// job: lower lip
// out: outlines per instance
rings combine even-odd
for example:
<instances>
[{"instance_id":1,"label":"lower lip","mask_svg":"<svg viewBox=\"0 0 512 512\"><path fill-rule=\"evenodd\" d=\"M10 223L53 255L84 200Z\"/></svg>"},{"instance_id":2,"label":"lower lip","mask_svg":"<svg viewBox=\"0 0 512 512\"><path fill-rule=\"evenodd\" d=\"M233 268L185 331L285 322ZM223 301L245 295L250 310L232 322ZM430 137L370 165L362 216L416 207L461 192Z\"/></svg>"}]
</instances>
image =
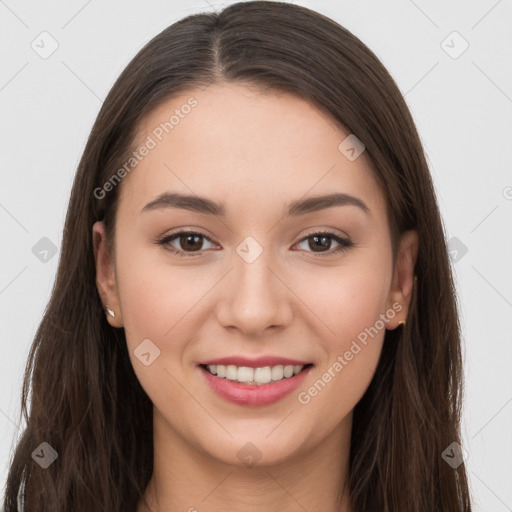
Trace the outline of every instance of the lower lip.
<instances>
[{"instance_id":1,"label":"lower lip","mask_svg":"<svg viewBox=\"0 0 512 512\"><path fill-rule=\"evenodd\" d=\"M210 386L218 395L227 400L238 405L260 406L272 404L282 399L294 391L304 380L312 366L309 366L293 377L285 378L279 381L258 385L252 385L214 376L207 370L202 367L198 367L204 375L207 382Z\"/></svg>"}]
</instances>

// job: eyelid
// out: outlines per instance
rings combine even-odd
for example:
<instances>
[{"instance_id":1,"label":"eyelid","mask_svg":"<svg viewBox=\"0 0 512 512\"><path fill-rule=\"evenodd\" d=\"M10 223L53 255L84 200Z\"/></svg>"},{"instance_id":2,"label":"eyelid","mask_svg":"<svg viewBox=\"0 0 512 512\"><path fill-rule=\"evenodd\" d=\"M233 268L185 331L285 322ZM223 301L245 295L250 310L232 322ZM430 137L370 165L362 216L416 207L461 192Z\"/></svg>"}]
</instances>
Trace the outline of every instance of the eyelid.
<instances>
[{"instance_id":1,"label":"eyelid","mask_svg":"<svg viewBox=\"0 0 512 512\"><path fill-rule=\"evenodd\" d=\"M199 229L183 228L179 228L178 230L164 235L156 240L156 244L163 246L167 250L174 254L181 256L193 257L201 254L206 249L202 249L198 251L193 251L189 252L178 249L171 247L165 247L171 243L172 239L178 239L182 236L191 235L198 235L209 241L214 244L219 245L214 242L210 236L205 234Z\"/></svg>"},{"instance_id":2,"label":"eyelid","mask_svg":"<svg viewBox=\"0 0 512 512\"><path fill-rule=\"evenodd\" d=\"M304 251L312 253L316 257L328 256L338 254L345 251L355 245L345 233L341 234L334 228L324 229L326 228L313 228L301 237L298 241L293 244L293 247L305 241L310 237L314 235L325 236L339 244L337 248L315 253L314 251ZM178 228L178 230L159 237L156 241L157 244L163 246L167 250L176 255L188 257L200 256L207 249L202 249L198 251L185 251L172 247L167 247L173 238L178 240L180 236L193 235L198 235L214 244L219 245L214 242L210 236L203 233L200 229L182 228Z\"/></svg>"},{"instance_id":3,"label":"eyelid","mask_svg":"<svg viewBox=\"0 0 512 512\"><path fill-rule=\"evenodd\" d=\"M313 229L307 231L306 234L302 235L302 236L299 241L301 241L305 238L306 238L315 234L326 233L326 234L335 235L348 240L350 239L349 235L338 229L329 227L327 228L311 228Z\"/></svg>"},{"instance_id":4,"label":"eyelid","mask_svg":"<svg viewBox=\"0 0 512 512\"><path fill-rule=\"evenodd\" d=\"M294 246L304 242L310 237L314 235L321 236L326 236L337 243L339 247L325 251L321 251L316 253L313 251L304 251L307 253L313 254L313 257L327 257L341 254L356 244L345 234L341 235L336 232L338 230L320 229L316 228L306 234L307 235L302 236L298 242L294 244Z\"/></svg>"}]
</instances>

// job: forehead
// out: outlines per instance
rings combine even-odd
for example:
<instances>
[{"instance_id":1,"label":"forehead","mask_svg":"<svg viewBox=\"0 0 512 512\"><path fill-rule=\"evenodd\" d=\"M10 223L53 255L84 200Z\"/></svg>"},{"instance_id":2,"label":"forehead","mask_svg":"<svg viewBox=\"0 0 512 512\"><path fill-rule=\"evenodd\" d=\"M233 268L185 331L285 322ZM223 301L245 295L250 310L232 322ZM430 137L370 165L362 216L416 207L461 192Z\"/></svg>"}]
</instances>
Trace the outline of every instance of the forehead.
<instances>
[{"instance_id":1,"label":"forehead","mask_svg":"<svg viewBox=\"0 0 512 512\"><path fill-rule=\"evenodd\" d=\"M254 87L238 84L219 84L200 89L193 89L169 99L146 116L140 124L134 151L144 146L151 147L123 180L121 188L121 201L140 211L146 203L163 192L178 192L210 197L218 202L226 202L229 216L231 204L238 213L241 208L268 206L275 200L281 206L307 194L313 195L340 192L362 197L372 210L384 208L383 199L365 153L351 162L338 147L350 134L327 114L299 97L288 93L264 92Z\"/></svg>"}]
</instances>

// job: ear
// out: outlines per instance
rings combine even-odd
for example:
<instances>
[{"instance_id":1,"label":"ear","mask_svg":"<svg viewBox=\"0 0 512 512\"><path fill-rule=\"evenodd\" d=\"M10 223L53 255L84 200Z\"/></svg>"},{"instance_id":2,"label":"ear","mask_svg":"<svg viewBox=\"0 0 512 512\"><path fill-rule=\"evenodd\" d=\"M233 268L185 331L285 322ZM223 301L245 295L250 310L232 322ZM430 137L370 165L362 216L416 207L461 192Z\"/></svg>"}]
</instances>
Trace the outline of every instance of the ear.
<instances>
[{"instance_id":1,"label":"ear","mask_svg":"<svg viewBox=\"0 0 512 512\"><path fill-rule=\"evenodd\" d=\"M397 327L399 321L406 320L408 313L416 278L414 274L414 270L417 258L419 242L418 233L414 230L410 230L403 233L399 243L391 288L389 294L387 307L391 309L393 304L395 304L394 310L398 312L394 318L389 320L386 325L386 328L391 330ZM400 309L398 303L402 306Z\"/></svg>"},{"instance_id":2,"label":"ear","mask_svg":"<svg viewBox=\"0 0 512 512\"><path fill-rule=\"evenodd\" d=\"M108 305L115 315L114 317L106 313L107 320L112 327L123 327L122 316L117 290L117 284L114 264L106 242L105 226L100 220L93 225L92 230L94 254L96 265L96 285L100 296L104 306Z\"/></svg>"}]
</instances>

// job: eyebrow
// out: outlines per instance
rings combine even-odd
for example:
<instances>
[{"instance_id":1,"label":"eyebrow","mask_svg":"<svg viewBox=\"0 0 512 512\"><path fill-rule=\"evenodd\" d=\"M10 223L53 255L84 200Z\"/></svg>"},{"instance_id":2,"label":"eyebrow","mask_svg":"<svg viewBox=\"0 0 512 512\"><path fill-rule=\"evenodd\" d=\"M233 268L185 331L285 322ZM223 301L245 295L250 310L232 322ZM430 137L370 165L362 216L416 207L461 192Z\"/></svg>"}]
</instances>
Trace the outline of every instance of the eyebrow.
<instances>
[{"instance_id":1,"label":"eyebrow","mask_svg":"<svg viewBox=\"0 0 512 512\"><path fill-rule=\"evenodd\" d=\"M194 195L164 192L143 207L142 212L171 208L188 210L190 211L222 217L226 217L226 207L224 202L218 203L207 198ZM342 206L355 206L363 210L366 214L370 214L370 210L366 204L360 199L354 196L343 193L333 193L325 195L311 197L294 201L288 204L284 213L284 217L295 217L323 210L328 208Z\"/></svg>"}]
</instances>

